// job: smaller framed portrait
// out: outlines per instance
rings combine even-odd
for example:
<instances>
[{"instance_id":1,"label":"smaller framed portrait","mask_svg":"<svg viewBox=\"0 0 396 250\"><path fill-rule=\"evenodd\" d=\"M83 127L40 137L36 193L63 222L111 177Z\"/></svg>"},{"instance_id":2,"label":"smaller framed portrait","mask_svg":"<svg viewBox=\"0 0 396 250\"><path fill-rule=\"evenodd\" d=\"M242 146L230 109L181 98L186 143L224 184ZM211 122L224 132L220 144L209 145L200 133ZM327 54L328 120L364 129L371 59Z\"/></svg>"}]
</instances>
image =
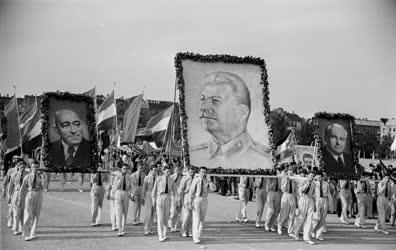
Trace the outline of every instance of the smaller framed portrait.
<instances>
[{"instance_id":1,"label":"smaller framed portrait","mask_svg":"<svg viewBox=\"0 0 396 250\"><path fill-rule=\"evenodd\" d=\"M356 168L358 163L358 159L354 149L354 117L347 114L316 113L314 118L315 124L315 137L318 147L318 159L320 163L320 166L328 176L336 178L346 178L350 179L359 177Z\"/></svg>"},{"instance_id":2,"label":"smaller framed portrait","mask_svg":"<svg viewBox=\"0 0 396 250\"><path fill-rule=\"evenodd\" d=\"M47 171L52 172L72 172L85 173L96 172L97 158L97 151L98 151L96 135L95 111L92 97L64 92L58 92L54 93L45 93L42 103L41 109L43 116L43 121L42 132L44 143L43 147L44 151L43 156L44 165Z\"/></svg>"}]
</instances>

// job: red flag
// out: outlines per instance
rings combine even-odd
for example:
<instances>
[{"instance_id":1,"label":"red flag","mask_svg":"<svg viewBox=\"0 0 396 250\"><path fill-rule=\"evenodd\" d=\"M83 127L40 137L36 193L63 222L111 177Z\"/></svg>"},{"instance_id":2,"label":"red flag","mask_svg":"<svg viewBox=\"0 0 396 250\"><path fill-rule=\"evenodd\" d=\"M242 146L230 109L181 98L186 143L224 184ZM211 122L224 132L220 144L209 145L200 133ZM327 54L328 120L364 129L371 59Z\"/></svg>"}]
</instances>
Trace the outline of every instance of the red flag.
<instances>
[{"instance_id":1,"label":"red flag","mask_svg":"<svg viewBox=\"0 0 396 250\"><path fill-rule=\"evenodd\" d=\"M19 129L18 112L17 99L15 95L7 105L6 105L4 113L6 117L7 121L7 134L6 145L7 149L6 153L12 152L13 151L19 147L20 147L21 143L21 138Z\"/></svg>"},{"instance_id":2,"label":"red flag","mask_svg":"<svg viewBox=\"0 0 396 250\"><path fill-rule=\"evenodd\" d=\"M104 101L98 109L97 112L97 123L98 129L104 130L108 130L112 129L116 127L116 105L114 95L114 91L112 91L110 95Z\"/></svg>"}]
</instances>

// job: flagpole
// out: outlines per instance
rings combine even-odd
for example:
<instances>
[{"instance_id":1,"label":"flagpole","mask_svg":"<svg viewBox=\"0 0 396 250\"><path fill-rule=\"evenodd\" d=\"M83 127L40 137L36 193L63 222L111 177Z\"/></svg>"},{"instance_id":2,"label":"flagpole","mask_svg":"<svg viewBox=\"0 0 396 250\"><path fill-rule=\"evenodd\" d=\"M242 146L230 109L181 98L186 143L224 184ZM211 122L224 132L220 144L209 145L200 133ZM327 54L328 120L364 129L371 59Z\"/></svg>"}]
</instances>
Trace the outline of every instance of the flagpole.
<instances>
[{"instance_id":1,"label":"flagpole","mask_svg":"<svg viewBox=\"0 0 396 250\"><path fill-rule=\"evenodd\" d=\"M17 86L13 85L14 90L14 94L16 110L17 116L18 127L19 137L21 150L20 153L21 158L23 156L22 147L22 140L20 128L19 122L20 122L19 114L18 109L17 97L16 92L16 87Z\"/></svg>"},{"instance_id":2,"label":"flagpole","mask_svg":"<svg viewBox=\"0 0 396 250\"><path fill-rule=\"evenodd\" d=\"M177 87L177 79L175 78L174 95L173 104L173 108L171 116L171 133L169 149L169 160L170 158L172 146L172 140L174 136L174 118L175 112L174 114L175 108L176 97Z\"/></svg>"},{"instance_id":3,"label":"flagpole","mask_svg":"<svg viewBox=\"0 0 396 250\"><path fill-rule=\"evenodd\" d=\"M114 102L116 110L115 119L115 131L116 143L116 147L118 147L117 137L119 136L117 136L118 124L117 110L116 99L116 90L115 92L116 86L116 82L113 83L114 98Z\"/></svg>"}]
</instances>

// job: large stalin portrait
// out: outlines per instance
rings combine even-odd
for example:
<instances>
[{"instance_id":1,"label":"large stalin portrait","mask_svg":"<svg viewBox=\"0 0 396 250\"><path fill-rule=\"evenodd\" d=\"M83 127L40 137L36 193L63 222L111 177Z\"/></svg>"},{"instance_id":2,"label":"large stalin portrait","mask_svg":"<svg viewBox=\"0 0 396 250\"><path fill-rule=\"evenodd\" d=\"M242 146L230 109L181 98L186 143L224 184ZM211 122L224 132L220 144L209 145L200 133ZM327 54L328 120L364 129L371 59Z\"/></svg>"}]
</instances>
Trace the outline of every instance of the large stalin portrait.
<instances>
[{"instance_id":1,"label":"large stalin portrait","mask_svg":"<svg viewBox=\"0 0 396 250\"><path fill-rule=\"evenodd\" d=\"M207 167L212 168L220 167L230 169L242 169L273 168L271 149L263 145L253 139L247 130L247 126L251 109L251 103L250 94L246 84L239 76L231 73L218 71L207 74L204 79L202 92L200 98L199 116L202 128L209 133L211 140L198 145L194 145L190 147L190 155L205 162Z\"/></svg>"}]
</instances>

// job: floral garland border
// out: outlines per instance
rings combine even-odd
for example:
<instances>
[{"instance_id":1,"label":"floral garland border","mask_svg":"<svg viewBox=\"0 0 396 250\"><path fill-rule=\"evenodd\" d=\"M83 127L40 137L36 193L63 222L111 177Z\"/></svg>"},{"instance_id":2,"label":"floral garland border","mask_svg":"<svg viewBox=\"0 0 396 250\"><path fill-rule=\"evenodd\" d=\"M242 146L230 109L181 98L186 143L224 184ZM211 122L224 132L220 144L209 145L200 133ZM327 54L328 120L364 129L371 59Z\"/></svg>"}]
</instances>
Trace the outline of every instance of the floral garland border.
<instances>
[{"instance_id":1,"label":"floral garland border","mask_svg":"<svg viewBox=\"0 0 396 250\"><path fill-rule=\"evenodd\" d=\"M359 179L361 175L361 170L358 166L359 160L358 154L355 149L357 145L354 135L356 132L355 119L352 115L343 113L335 113L319 112L314 115L313 119L314 127L314 136L317 147L317 151L319 163L321 168L324 169L324 162L322 159L322 153L320 149L322 146L322 142L319 129L319 124L318 119L335 120L340 119L345 120L349 120L351 132L351 150L352 152L355 171L355 175L346 176L343 174L334 174L330 176L339 179Z\"/></svg>"},{"instance_id":2,"label":"floral garland border","mask_svg":"<svg viewBox=\"0 0 396 250\"><path fill-rule=\"evenodd\" d=\"M269 93L268 86L269 84L267 71L265 61L261 58L249 56L245 57L240 57L221 54L217 55L204 55L188 52L184 53L180 52L175 55L176 80L177 88L179 91L179 99L180 107L179 112L181 123L181 132L183 156L185 165L190 165L189 146L187 136L187 118L185 107L185 94L184 90L185 82L183 76L183 71L182 60L191 60L197 62L211 63L218 62L236 64L250 64L259 66L261 71L261 77L260 84L262 85L264 110L265 121L268 126L269 130L268 132L270 145L272 149L272 156L274 166L278 163L275 156L276 146L274 138L273 126L270 117ZM275 175L276 173L275 168L271 169L232 169L215 168L207 170L209 174L224 174L247 175Z\"/></svg>"},{"instance_id":3,"label":"floral garland border","mask_svg":"<svg viewBox=\"0 0 396 250\"><path fill-rule=\"evenodd\" d=\"M47 92L43 94L43 98L41 102L42 122L42 135L43 139L42 158L44 165L45 169L43 171L49 172L66 173L93 173L97 171L98 159L98 145L96 131L95 107L93 98L82 94L75 94L67 92ZM50 140L49 139L49 105L51 97L57 100L62 101L83 102L87 103L87 119L89 135L89 139L91 143L91 147L92 165L90 168L76 167L67 168L67 167L58 167L49 166L49 154L48 156Z\"/></svg>"}]
</instances>

